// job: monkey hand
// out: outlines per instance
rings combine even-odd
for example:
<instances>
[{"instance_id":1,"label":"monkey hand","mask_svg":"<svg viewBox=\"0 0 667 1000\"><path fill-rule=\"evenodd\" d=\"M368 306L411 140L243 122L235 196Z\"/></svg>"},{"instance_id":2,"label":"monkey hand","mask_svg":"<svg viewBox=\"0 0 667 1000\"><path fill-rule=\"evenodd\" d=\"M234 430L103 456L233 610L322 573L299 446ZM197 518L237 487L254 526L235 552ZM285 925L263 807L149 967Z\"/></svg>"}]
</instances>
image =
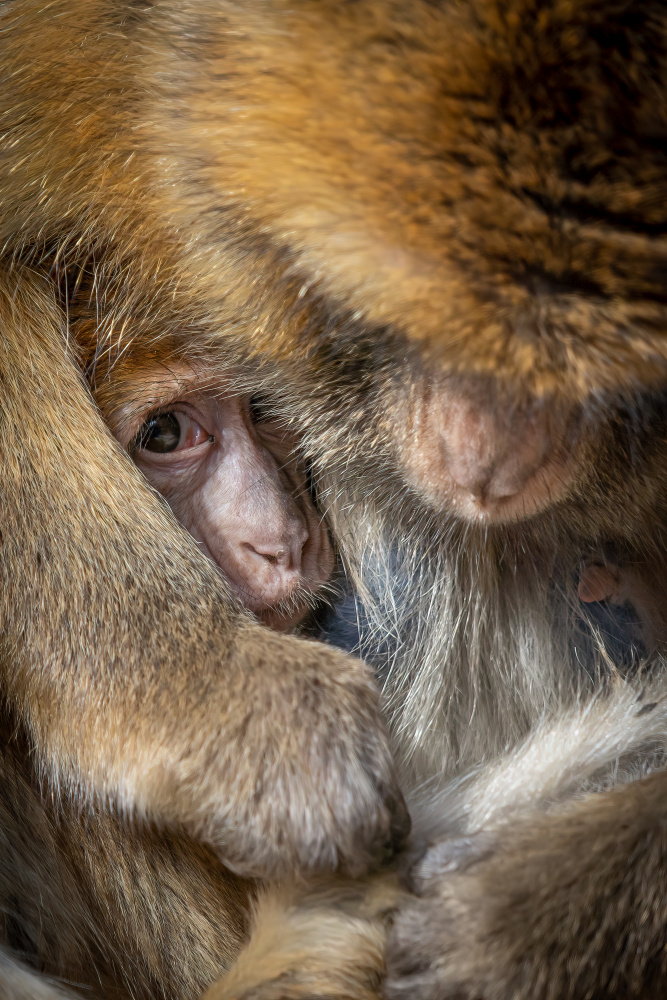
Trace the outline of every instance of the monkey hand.
<instances>
[{"instance_id":1,"label":"monkey hand","mask_svg":"<svg viewBox=\"0 0 667 1000\"><path fill-rule=\"evenodd\" d=\"M389 1000L557 1000L581 1000L592 997L663 996L667 962L665 947L667 926L667 775L663 771L646 779L573 802L559 811L525 816L492 835L435 845L412 870L409 882L417 895L397 913L387 947L387 978L383 994Z\"/></svg>"},{"instance_id":2,"label":"monkey hand","mask_svg":"<svg viewBox=\"0 0 667 1000\"><path fill-rule=\"evenodd\" d=\"M207 675L203 692L189 694L193 724L181 716L170 737L160 741L171 750L180 745L181 762L169 760L169 781L159 769L146 795L159 814L173 817L195 835L211 844L226 865L242 875L277 876L293 871L340 870L357 875L391 857L408 833L409 819L396 778L388 739L380 716L378 694L365 663L321 644L271 632L246 620L230 637L227 660L218 677ZM171 683L164 697L178 699ZM151 782L150 773L140 780Z\"/></svg>"}]
</instances>

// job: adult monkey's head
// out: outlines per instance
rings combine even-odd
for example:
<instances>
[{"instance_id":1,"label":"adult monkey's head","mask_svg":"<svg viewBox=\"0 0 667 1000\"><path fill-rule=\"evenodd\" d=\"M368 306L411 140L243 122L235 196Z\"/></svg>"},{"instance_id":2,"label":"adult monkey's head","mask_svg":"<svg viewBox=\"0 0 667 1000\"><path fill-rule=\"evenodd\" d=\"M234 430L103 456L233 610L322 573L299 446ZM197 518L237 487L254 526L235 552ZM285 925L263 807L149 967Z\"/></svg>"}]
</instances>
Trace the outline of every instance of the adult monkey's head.
<instances>
[{"instance_id":1,"label":"adult monkey's head","mask_svg":"<svg viewBox=\"0 0 667 1000\"><path fill-rule=\"evenodd\" d=\"M485 525L525 518L578 491L591 454L613 453L615 481L619 464L635 469L637 449L619 443L619 425L641 438L643 452L664 412L661 393L667 384L667 21L663 3L628 0L468 0L271 0L263 2L193 2L182 5L172 39L180 57L170 67L153 43L146 56L160 83L153 120L166 166L165 205L182 232L195 236L192 271L226 317L232 309L259 348L283 359L315 415L313 441L321 433L331 456L353 426L374 467L409 484L432 509ZM152 32L172 30L150 14ZM637 392L651 395L651 405L635 406Z\"/></svg>"}]
</instances>

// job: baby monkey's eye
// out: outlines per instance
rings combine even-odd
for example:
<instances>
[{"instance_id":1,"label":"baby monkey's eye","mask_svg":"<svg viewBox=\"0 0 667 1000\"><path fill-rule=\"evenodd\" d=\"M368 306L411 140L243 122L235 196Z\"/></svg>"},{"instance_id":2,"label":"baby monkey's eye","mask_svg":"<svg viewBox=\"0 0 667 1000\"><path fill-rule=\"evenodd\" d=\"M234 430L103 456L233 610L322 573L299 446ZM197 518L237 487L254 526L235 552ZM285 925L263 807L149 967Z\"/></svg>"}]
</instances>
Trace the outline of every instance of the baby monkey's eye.
<instances>
[{"instance_id":1,"label":"baby monkey's eye","mask_svg":"<svg viewBox=\"0 0 667 1000\"><path fill-rule=\"evenodd\" d=\"M133 443L133 448L162 453L174 451L178 446L181 435L181 428L177 415L173 412L166 412L149 418L142 426Z\"/></svg>"},{"instance_id":2,"label":"baby monkey's eye","mask_svg":"<svg viewBox=\"0 0 667 1000\"><path fill-rule=\"evenodd\" d=\"M200 424L187 414L177 411L164 411L149 416L140 429L130 447L130 451L140 450L163 454L193 448L208 441L212 443L215 439L203 429Z\"/></svg>"}]
</instances>

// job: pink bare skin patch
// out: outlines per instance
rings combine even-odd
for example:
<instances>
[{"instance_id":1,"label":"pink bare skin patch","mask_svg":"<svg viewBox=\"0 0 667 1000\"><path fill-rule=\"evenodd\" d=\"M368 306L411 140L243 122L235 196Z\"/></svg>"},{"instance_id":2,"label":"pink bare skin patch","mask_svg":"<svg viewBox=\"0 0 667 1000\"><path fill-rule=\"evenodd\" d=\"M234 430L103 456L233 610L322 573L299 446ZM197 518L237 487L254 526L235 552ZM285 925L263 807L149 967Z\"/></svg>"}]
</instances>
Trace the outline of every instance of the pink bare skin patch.
<instances>
[{"instance_id":1,"label":"pink bare skin patch","mask_svg":"<svg viewBox=\"0 0 667 1000\"><path fill-rule=\"evenodd\" d=\"M175 516L194 537L205 554L217 565L244 605L267 626L278 631L290 631L305 619L317 593L330 578L334 564L334 556L326 525L311 496L304 467L294 456L295 440L278 421L257 419L251 411L249 397L206 387L206 380L188 368L160 367L134 378L127 406L119 408L111 429L150 483L168 502Z\"/></svg>"},{"instance_id":2,"label":"pink bare skin patch","mask_svg":"<svg viewBox=\"0 0 667 1000\"><path fill-rule=\"evenodd\" d=\"M663 644L667 638L667 595L659 574L655 573L649 565L623 565L600 558L585 565L581 573L578 585L578 596L583 603L605 602L615 606L631 605L634 609L640 624L643 641L648 649L654 649Z\"/></svg>"},{"instance_id":3,"label":"pink bare skin patch","mask_svg":"<svg viewBox=\"0 0 667 1000\"><path fill-rule=\"evenodd\" d=\"M547 508L566 493L574 479L576 463L573 459L571 441L576 429L578 415L574 408L560 410L545 399L498 397L495 387L482 380L452 377L411 399L404 415L404 434L399 446L400 459L413 485L434 504L455 514L465 521L482 524L500 524L524 519Z\"/></svg>"}]
</instances>

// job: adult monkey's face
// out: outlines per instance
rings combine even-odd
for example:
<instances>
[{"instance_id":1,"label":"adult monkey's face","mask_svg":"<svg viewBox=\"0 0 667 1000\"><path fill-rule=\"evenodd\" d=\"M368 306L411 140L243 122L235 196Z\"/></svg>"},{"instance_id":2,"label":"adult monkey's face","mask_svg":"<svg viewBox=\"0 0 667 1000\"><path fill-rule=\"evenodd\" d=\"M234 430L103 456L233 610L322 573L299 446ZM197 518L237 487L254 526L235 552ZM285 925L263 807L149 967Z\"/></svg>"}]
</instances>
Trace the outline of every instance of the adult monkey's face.
<instances>
[{"instance_id":1,"label":"adult monkey's face","mask_svg":"<svg viewBox=\"0 0 667 1000\"><path fill-rule=\"evenodd\" d=\"M626 413L636 391L660 393L667 384L667 58L664 5L656 3L549 0L439 0L271 0L262 3L194 1L184 4L172 37L178 58L150 67L161 82L154 119L166 166L165 204L182 231L195 237L192 270L225 316L232 311L258 348L291 363L304 397L330 387L326 413L347 415L347 429L363 434L430 506L478 523L503 523L532 515L572 491L609 415Z\"/></svg>"}]
</instances>

